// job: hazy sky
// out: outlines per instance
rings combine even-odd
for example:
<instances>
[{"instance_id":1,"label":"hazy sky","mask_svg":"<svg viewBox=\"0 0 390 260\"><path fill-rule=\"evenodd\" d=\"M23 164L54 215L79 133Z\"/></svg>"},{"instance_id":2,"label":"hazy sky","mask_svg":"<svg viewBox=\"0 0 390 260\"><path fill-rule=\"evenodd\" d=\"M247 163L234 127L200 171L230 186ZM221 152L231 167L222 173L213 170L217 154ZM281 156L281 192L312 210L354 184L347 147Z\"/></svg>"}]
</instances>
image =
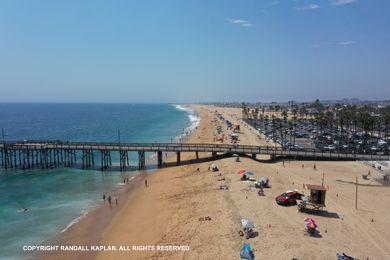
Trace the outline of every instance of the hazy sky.
<instances>
[{"instance_id":1,"label":"hazy sky","mask_svg":"<svg viewBox=\"0 0 390 260\"><path fill-rule=\"evenodd\" d=\"M172 1L168 0L106 1L29 1L8 0L0 2L0 101L66 102L163 102L226 101L272 101L326 99L353 97L364 99L381 99L390 98L390 0L281 0L277 1L247 0L220 1L216 0L188 0Z\"/></svg>"}]
</instances>

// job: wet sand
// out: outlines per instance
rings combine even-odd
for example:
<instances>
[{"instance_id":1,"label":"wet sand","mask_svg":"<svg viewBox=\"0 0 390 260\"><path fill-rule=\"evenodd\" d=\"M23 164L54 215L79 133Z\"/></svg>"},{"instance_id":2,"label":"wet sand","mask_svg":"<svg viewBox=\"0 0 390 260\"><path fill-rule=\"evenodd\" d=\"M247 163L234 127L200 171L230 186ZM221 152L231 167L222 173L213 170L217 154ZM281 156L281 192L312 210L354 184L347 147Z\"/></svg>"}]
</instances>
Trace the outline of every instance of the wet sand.
<instances>
[{"instance_id":1,"label":"wet sand","mask_svg":"<svg viewBox=\"0 0 390 260\"><path fill-rule=\"evenodd\" d=\"M208 170L210 162L163 168L148 176L149 188L140 185L121 199L121 206L109 216L107 225L99 226L98 222L102 215L92 213L70 229L63 241L73 244L97 243L101 245L153 246L158 245L189 245L190 251L134 251L87 253L79 252L70 254L62 252L46 257L57 259L238 259L241 246L247 242L251 244L257 259L336 259L336 252L344 252L360 259L390 259L390 227L387 220L390 216L390 187L382 185L375 180L381 178L380 173L366 165L358 162L344 162L286 161L262 162L247 158L241 158L241 162L236 162L234 157L215 161L221 171L213 173ZM299 213L296 206L278 206L275 202L275 197L290 188L302 189L304 183L321 184L324 175L324 186L328 188L326 200L326 211L321 213ZM240 116L240 109L197 106L201 121L197 131L191 137L190 142L213 142L215 129L218 122L213 122L213 111L217 110L233 121ZM255 190L246 189L250 183L239 181L240 176L236 172L242 168L256 173L252 178L267 176L270 180L271 188L265 190L265 197L259 197ZM240 144L268 145L251 128L241 125ZM254 223L260 236L248 240L238 235L241 225L240 218L250 218ZM313 217L317 221L320 237L309 237L304 234L304 217ZM358 209L355 209L355 177L359 179L358 194ZM196 155L183 153L182 159L194 159ZM366 174L370 169L372 176L367 180L362 180L362 174ZM230 190L222 191L217 188L224 183ZM210 154L200 154L202 158ZM212 220L204 220L208 216ZM268 159L264 156L259 159Z\"/></svg>"}]
</instances>

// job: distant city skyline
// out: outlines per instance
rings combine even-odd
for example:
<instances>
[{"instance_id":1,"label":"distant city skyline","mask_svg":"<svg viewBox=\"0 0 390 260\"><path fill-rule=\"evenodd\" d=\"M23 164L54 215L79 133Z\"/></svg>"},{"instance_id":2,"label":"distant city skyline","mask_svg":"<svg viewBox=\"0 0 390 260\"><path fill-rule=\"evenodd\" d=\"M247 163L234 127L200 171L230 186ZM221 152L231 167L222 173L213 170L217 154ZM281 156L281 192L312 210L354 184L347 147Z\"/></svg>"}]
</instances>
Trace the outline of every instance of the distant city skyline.
<instances>
[{"instance_id":1,"label":"distant city skyline","mask_svg":"<svg viewBox=\"0 0 390 260\"><path fill-rule=\"evenodd\" d=\"M390 98L390 14L390 2L386 0L299 0L261 1L257 0L205 1L192 0L184 1L49 1L1 1L0 18L0 102L146 102L150 103L229 102L266 102L295 100L300 102L316 100L331 100L347 98L357 98L363 100L384 100Z\"/></svg>"}]
</instances>

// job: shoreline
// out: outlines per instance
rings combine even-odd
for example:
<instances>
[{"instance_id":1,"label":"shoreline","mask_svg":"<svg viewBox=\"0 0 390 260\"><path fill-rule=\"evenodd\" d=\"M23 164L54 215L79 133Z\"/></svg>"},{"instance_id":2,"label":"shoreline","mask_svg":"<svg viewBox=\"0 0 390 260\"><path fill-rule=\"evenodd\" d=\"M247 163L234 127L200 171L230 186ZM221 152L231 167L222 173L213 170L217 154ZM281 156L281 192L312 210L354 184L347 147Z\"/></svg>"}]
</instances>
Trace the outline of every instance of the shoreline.
<instances>
[{"instance_id":1,"label":"shoreline","mask_svg":"<svg viewBox=\"0 0 390 260\"><path fill-rule=\"evenodd\" d=\"M118 199L118 205L116 205L114 201L110 206L107 201L87 212L81 219L59 234L53 239L47 241L42 244L49 245L98 245L101 238L101 235L104 230L109 224L113 216L119 212L123 206L125 202L139 186L141 186L148 173L144 172L141 172L136 174L122 190L117 189L113 195ZM68 257L60 258L60 252L37 252L33 254L33 258L44 259L65 259ZM91 253L86 256L81 250L77 252L72 252L72 257L82 256L83 259L93 259L96 253Z\"/></svg>"},{"instance_id":2,"label":"shoreline","mask_svg":"<svg viewBox=\"0 0 390 260\"><path fill-rule=\"evenodd\" d=\"M149 165L150 168L143 171L136 170L129 183L122 187L116 189L112 197L118 199L118 206L113 201L112 205L106 205L107 203L95 206L70 222L63 230L52 239L50 239L41 244L48 245L98 245L101 240L101 236L103 232L109 225L113 218L119 213L126 203L130 200L133 193L143 187L143 182L148 176L156 173L160 170L154 165ZM201 120L195 108L191 108L191 105L173 105L175 108L186 112L190 122L189 126L183 129L188 131L186 135L183 130L174 140L186 140L183 142L188 142L195 133ZM35 252L30 255L34 258L45 259L68 259L69 256L62 256L63 252ZM84 259L93 259L98 252L90 252L87 257L82 251L72 252L72 257L81 257ZM165 162L170 162L175 156L168 153L165 158ZM148 157L150 162L154 162L156 158L153 154ZM194 121L190 118L195 115L196 120ZM111 210L107 211L107 207Z\"/></svg>"},{"instance_id":3,"label":"shoreline","mask_svg":"<svg viewBox=\"0 0 390 260\"><path fill-rule=\"evenodd\" d=\"M250 243L257 258L272 259L334 259L337 253L345 253L359 259L386 259L390 257L390 228L387 224L390 187L380 186L376 180L381 173L359 162L310 161L289 160L285 161L257 161L247 157L241 157L238 163L235 158L226 158L214 161L218 166L220 172L212 172L208 169L213 161L203 162L159 169L148 176L149 188L139 185L123 201L120 208L109 220L106 226L90 234L84 229L75 228L74 237L69 237L70 243L78 245L86 245L77 241L78 236L94 236L100 246L140 246L140 249L126 251L70 252L58 252L52 257L45 257L44 259L215 259L237 259L243 243ZM287 190L296 188L301 191L304 184L322 184L327 188L326 209L323 213L298 212L296 206L286 207L275 204L275 198ZM227 119L238 122L239 110L235 109L206 106L196 106L202 119L197 131L190 137L190 142L205 142L216 143L216 126L224 124L213 116L216 109ZM253 171L255 179L265 176L269 178L272 187L264 190L264 196L258 196L256 191L250 188L251 182L241 181L237 172L242 169ZM262 145L267 142L249 127L242 124L239 134L240 144L251 144ZM239 236L238 231L242 229L241 218L251 219L259 233L257 237L249 239ZM318 225L319 237L308 237L304 232L304 217L314 217ZM147 246L188 246L190 251L153 250ZM355 179L359 178L359 192L358 209L355 208ZM370 170L372 178L364 180L361 175ZM186 159L193 159L196 154L182 153ZM220 185L228 185L228 190L219 189ZM200 159L211 154L200 153ZM228 130L224 127L223 135L229 134ZM225 138L221 143L230 142Z\"/></svg>"}]
</instances>

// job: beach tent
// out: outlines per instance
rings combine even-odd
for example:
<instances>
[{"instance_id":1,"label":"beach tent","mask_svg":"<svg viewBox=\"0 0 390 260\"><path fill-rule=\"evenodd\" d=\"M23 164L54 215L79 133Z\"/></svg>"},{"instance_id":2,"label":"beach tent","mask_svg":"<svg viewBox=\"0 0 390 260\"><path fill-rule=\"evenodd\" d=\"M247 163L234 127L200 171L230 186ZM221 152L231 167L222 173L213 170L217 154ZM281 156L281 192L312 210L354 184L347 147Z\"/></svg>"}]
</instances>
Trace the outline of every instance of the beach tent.
<instances>
[{"instance_id":1,"label":"beach tent","mask_svg":"<svg viewBox=\"0 0 390 260\"><path fill-rule=\"evenodd\" d=\"M251 244L245 243L242 248L240 252L240 255L241 259L254 260L254 255L250 245Z\"/></svg>"},{"instance_id":2,"label":"beach tent","mask_svg":"<svg viewBox=\"0 0 390 260\"><path fill-rule=\"evenodd\" d=\"M263 188L269 187L269 179L266 177L262 177L260 178L256 181L255 185L259 187L265 187Z\"/></svg>"},{"instance_id":3,"label":"beach tent","mask_svg":"<svg viewBox=\"0 0 390 260\"><path fill-rule=\"evenodd\" d=\"M254 225L252 221L248 219L241 219L241 222L244 229L254 228Z\"/></svg>"},{"instance_id":4,"label":"beach tent","mask_svg":"<svg viewBox=\"0 0 390 260\"><path fill-rule=\"evenodd\" d=\"M261 177L260 179L259 177L259 182L268 183L269 181L268 177Z\"/></svg>"},{"instance_id":5,"label":"beach tent","mask_svg":"<svg viewBox=\"0 0 390 260\"><path fill-rule=\"evenodd\" d=\"M210 167L211 171L215 172L219 170L216 164L214 162L213 165L212 163Z\"/></svg>"},{"instance_id":6,"label":"beach tent","mask_svg":"<svg viewBox=\"0 0 390 260\"><path fill-rule=\"evenodd\" d=\"M258 180L260 184L264 186L268 186L269 181L268 177L260 177L262 178L258 178L260 179Z\"/></svg>"}]
</instances>

